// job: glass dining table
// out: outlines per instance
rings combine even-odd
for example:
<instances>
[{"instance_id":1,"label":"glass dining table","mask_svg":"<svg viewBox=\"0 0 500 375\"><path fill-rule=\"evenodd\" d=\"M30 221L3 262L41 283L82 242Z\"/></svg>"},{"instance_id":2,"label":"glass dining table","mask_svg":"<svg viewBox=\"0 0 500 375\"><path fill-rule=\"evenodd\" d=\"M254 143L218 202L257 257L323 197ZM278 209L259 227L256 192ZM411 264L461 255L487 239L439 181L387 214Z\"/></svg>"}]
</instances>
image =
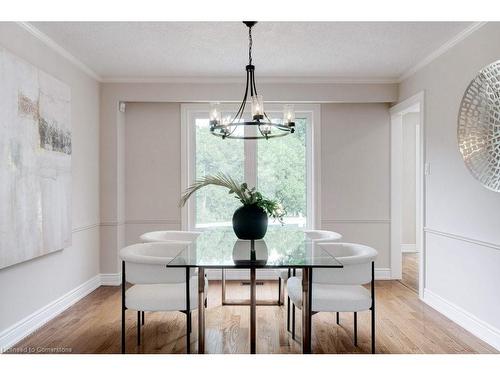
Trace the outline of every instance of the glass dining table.
<instances>
[{"instance_id":1,"label":"glass dining table","mask_svg":"<svg viewBox=\"0 0 500 375\"><path fill-rule=\"evenodd\" d=\"M205 354L205 270L210 269L248 269L250 273L250 350L252 354L256 353L256 269L302 269L302 288L303 292L302 305L302 345L303 353L311 353L312 279L314 268L343 268L342 264L334 257L315 242L308 239L303 230L284 227L270 226L263 240L241 240L237 238L231 228L222 228L204 231L196 240L186 247L168 263L166 267L185 268L186 272L186 311L191 311L190 300L192 269L198 268L198 354ZM190 352L190 339L188 334L187 341L187 351Z\"/></svg>"}]
</instances>

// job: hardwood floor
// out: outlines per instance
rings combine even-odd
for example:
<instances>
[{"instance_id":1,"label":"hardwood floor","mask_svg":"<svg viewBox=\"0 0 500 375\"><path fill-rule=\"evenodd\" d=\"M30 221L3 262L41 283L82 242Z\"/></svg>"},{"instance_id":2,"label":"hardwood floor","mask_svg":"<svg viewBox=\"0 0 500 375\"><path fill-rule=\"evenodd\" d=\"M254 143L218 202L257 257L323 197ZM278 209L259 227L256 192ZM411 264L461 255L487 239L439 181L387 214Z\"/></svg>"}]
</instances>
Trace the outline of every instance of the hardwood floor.
<instances>
[{"instance_id":1,"label":"hardwood floor","mask_svg":"<svg viewBox=\"0 0 500 375\"><path fill-rule=\"evenodd\" d=\"M378 281L376 285L376 330L377 353L496 353L495 349L486 344L420 301L415 293L397 281ZM34 347L43 348L70 348L73 353L120 353L120 287L101 287L16 345L17 350ZM220 306L221 282L211 281L209 289L209 304L206 313L206 348L208 353L249 353L249 308L240 306ZM146 323L142 330L142 346L136 346L136 311L127 311L127 353L185 353L185 315L181 313L146 313ZM320 313L313 316L313 330L312 341L314 353L370 353L370 316L369 312L358 313L358 347L353 346L353 321L351 313L341 313L340 325L336 325L334 313ZM274 306L257 307L257 353L301 353L301 347L286 331L286 308ZM277 299L277 282L267 282L257 288L258 298ZM242 298L248 295L249 287L236 282L228 282L228 298ZM191 351L197 351L197 324L193 324ZM298 314L297 331L300 338L300 314ZM198 315L193 313L195 323Z\"/></svg>"},{"instance_id":2,"label":"hardwood floor","mask_svg":"<svg viewBox=\"0 0 500 375\"><path fill-rule=\"evenodd\" d=\"M402 278L401 282L408 287L412 289L418 293L419 281L418 283L419 271L419 264L418 266L419 258L419 253L402 253Z\"/></svg>"}]
</instances>

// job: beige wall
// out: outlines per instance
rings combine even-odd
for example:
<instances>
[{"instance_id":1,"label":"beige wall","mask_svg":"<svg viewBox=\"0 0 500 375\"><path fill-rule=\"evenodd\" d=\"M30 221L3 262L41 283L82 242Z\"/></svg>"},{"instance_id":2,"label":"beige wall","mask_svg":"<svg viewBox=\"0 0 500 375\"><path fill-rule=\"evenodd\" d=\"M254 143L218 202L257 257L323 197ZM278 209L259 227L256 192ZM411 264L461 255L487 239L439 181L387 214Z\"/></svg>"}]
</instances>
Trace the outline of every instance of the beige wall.
<instances>
[{"instance_id":1,"label":"beige wall","mask_svg":"<svg viewBox=\"0 0 500 375\"><path fill-rule=\"evenodd\" d=\"M128 103L126 111L125 132L125 240L127 244L137 242L140 235L146 231L163 229L181 229L181 211L178 204L181 193L181 132L180 103Z\"/></svg>"},{"instance_id":2,"label":"beige wall","mask_svg":"<svg viewBox=\"0 0 500 375\"><path fill-rule=\"evenodd\" d=\"M0 332L95 276L99 273L99 137L99 88L98 83L83 73L66 60L14 23L0 23L0 45L16 55L57 78L70 86L72 103L71 113L73 137L72 171L73 231L72 246L61 251L28 261L0 270Z\"/></svg>"},{"instance_id":3,"label":"beige wall","mask_svg":"<svg viewBox=\"0 0 500 375\"><path fill-rule=\"evenodd\" d=\"M419 113L408 113L403 116L402 133L402 139L403 145L402 154L402 177L401 186L402 190L401 199L401 243L405 245L416 245L416 128L420 119Z\"/></svg>"},{"instance_id":4,"label":"beige wall","mask_svg":"<svg viewBox=\"0 0 500 375\"><path fill-rule=\"evenodd\" d=\"M426 188L425 217L426 233L425 237L426 249L425 298L436 303L441 310L455 319L462 319L461 323L500 349L500 296L499 292L500 278L500 195L481 186L466 169L458 149L457 134L457 116L461 98L469 83L481 68L500 58L500 23L488 23L402 83L400 87L400 101L421 91L425 92L424 124L426 161L430 164L430 175L425 179Z\"/></svg>"},{"instance_id":5,"label":"beige wall","mask_svg":"<svg viewBox=\"0 0 500 375\"><path fill-rule=\"evenodd\" d=\"M380 252L376 262L376 268L388 268L390 264L389 244L390 240L390 164L390 130L388 104L323 104L321 110L322 127L321 132L322 141L321 146L321 183L322 228L339 232L344 235L343 241L368 244Z\"/></svg>"}]
</instances>

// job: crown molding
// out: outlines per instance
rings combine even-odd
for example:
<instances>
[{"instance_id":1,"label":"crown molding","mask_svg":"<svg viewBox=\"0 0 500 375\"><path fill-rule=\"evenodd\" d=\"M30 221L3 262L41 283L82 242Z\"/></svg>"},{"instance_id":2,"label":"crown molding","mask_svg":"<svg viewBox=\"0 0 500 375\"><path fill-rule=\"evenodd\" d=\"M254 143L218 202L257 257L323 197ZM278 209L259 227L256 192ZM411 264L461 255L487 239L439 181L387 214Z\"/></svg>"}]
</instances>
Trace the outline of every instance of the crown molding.
<instances>
[{"instance_id":1,"label":"crown molding","mask_svg":"<svg viewBox=\"0 0 500 375\"><path fill-rule=\"evenodd\" d=\"M335 77L323 77L317 76L315 77L258 77L258 83L263 84L394 84L398 83L398 79L395 77L369 78ZM180 77L171 76L169 77L103 77L101 82L106 83L176 83L213 84L244 83L244 76L235 77L231 76L212 77L188 76Z\"/></svg>"},{"instance_id":2,"label":"crown molding","mask_svg":"<svg viewBox=\"0 0 500 375\"><path fill-rule=\"evenodd\" d=\"M28 22L16 22L17 24L54 51L69 61L85 73L94 79L100 82L103 80L99 75L86 65L61 46L48 36L32 25Z\"/></svg>"},{"instance_id":3,"label":"crown molding","mask_svg":"<svg viewBox=\"0 0 500 375\"><path fill-rule=\"evenodd\" d=\"M264 84L397 84L408 78L443 54L486 24L488 22L474 22L473 24L456 35L398 77L327 77L323 76L309 77L259 77L259 83ZM102 77L60 45L44 33L28 22L17 22L17 24L50 48L68 60L85 73L99 82L106 83L187 83L210 84L243 83L242 77L199 77L195 76L179 77L174 76L166 77Z\"/></svg>"},{"instance_id":4,"label":"crown molding","mask_svg":"<svg viewBox=\"0 0 500 375\"><path fill-rule=\"evenodd\" d=\"M400 83L404 80L411 76L449 50L457 44L466 38L486 24L488 22L474 22L473 24L462 31L449 40L416 64L407 70L398 78L397 82Z\"/></svg>"}]
</instances>

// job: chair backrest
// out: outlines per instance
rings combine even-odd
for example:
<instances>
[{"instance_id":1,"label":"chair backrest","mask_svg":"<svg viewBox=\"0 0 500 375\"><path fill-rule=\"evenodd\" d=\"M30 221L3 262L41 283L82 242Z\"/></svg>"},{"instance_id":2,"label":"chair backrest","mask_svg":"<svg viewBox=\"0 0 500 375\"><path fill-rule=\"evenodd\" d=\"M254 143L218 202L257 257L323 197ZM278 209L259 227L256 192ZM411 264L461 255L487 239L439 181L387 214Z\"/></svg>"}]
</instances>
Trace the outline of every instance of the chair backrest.
<instances>
[{"instance_id":1,"label":"chair backrest","mask_svg":"<svg viewBox=\"0 0 500 375\"><path fill-rule=\"evenodd\" d=\"M154 231L152 232L148 232L141 235L140 238L141 241L146 243L153 242L183 241L187 241L191 242L195 240L202 232L190 231Z\"/></svg>"},{"instance_id":2,"label":"chair backrest","mask_svg":"<svg viewBox=\"0 0 500 375\"><path fill-rule=\"evenodd\" d=\"M120 257L125 263L125 275L126 281L135 284L183 283L186 279L185 268L167 268L166 266L171 260L191 243L187 241L171 241L169 242L146 243L130 245L120 250ZM191 275L194 275L194 268Z\"/></svg>"},{"instance_id":3,"label":"chair backrest","mask_svg":"<svg viewBox=\"0 0 500 375\"><path fill-rule=\"evenodd\" d=\"M336 258L343 266L343 268L329 269L323 269L315 268L313 271L313 282L320 283L350 285L359 285L369 283L372 279L372 262L374 262L378 254L376 250L370 247L364 245L351 243L335 243L320 243L315 245L326 251Z\"/></svg>"},{"instance_id":4,"label":"chair backrest","mask_svg":"<svg viewBox=\"0 0 500 375\"><path fill-rule=\"evenodd\" d=\"M324 230L305 230L304 232L307 238L317 243L320 242L332 242L339 241L342 239L342 235L336 232Z\"/></svg>"}]
</instances>

